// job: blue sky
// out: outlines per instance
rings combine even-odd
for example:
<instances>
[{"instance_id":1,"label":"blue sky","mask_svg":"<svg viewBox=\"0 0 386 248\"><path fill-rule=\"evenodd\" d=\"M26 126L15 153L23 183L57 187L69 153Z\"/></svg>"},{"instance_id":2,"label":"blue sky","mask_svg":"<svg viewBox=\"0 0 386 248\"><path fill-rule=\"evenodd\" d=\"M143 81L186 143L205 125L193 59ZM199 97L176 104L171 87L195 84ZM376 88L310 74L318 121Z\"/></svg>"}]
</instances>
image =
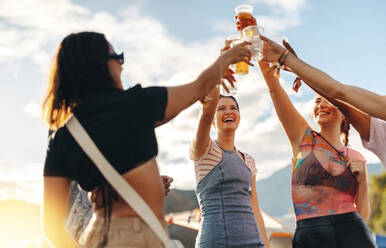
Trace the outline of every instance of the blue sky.
<instances>
[{"instance_id":1,"label":"blue sky","mask_svg":"<svg viewBox=\"0 0 386 248\"><path fill-rule=\"evenodd\" d=\"M147 0L143 1L82 1L60 0L55 1L39 0L0 0L0 111L2 118L0 125L0 199L11 197L39 201L41 196L42 167L45 155L47 128L39 118L39 108L47 81L50 61L60 41L69 33L85 30L96 30L105 34L118 51L124 50L126 62L124 66L123 78L126 88L140 82L143 86L158 85L177 85L191 81L216 58L225 38L235 32L234 9L239 4L251 4L254 8L254 15L268 36L286 36L303 60L325 71L341 82L366 88L385 95L386 35L384 29L386 22L386 1L330 1L291 0L209 1L180 1L176 0L164 1ZM265 178L289 163L291 154L288 142L277 119L264 83L258 69L254 67L249 75L239 78L239 92L237 97L240 101L242 120L236 139L237 147L255 157L259 171L258 178ZM200 105L196 104L170 123L157 130L160 148L158 160L161 172L175 177L175 187L194 188L193 164L188 158L190 140L193 137ZM303 86L299 95L289 90L293 75L283 74L282 83L299 109L313 126L311 116L313 92ZM378 162L377 158L362 148L357 134L352 131L351 146L363 153L369 162Z\"/></svg>"}]
</instances>

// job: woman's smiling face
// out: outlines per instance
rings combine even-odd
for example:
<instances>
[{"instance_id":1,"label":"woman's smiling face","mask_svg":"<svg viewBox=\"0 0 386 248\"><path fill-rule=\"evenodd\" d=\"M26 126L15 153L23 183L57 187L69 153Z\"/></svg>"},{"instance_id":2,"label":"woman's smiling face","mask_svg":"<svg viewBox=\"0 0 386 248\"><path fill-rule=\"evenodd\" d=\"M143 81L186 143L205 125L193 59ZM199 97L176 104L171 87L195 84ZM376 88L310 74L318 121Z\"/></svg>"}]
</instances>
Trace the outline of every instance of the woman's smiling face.
<instances>
[{"instance_id":1,"label":"woman's smiling face","mask_svg":"<svg viewBox=\"0 0 386 248\"><path fill-rule=\"evenodd\" d=\"M344 118L343 114L338 110L338 108L333 105L324 98L319 95L316 95L314 103L314 109L313 111L315 120L318 125L330 124L336 122L337 122L341 123Z\"/></svg>"},{"instance_id":2,"label":"woman's smiling face","mask_svg":"<svg viewBox=\"0 0 386 248\"><path fill-rule=\"evenodd\" d=\"M232 98L228 97L221 97L218 102L215 117L215 125L218 130L227 131L232 131L236 130L239 125L240 120L240 116L237 103Z\"/></svg>"}]
</instances>

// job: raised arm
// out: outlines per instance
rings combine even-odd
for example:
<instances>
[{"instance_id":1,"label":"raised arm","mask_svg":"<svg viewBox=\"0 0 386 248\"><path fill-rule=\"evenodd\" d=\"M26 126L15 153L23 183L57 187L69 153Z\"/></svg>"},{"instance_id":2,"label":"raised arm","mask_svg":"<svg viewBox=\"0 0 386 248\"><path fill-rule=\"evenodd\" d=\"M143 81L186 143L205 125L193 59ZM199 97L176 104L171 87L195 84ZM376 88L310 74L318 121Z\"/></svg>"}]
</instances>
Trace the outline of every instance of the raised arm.
<instances>
[{"instance_id":1,"label":"raised arm","mask_svg":"<svg viewBox=\"0 0 386 248\"><path fill-rule=\"evenodd\" d=\"M278 79L270 73L266 73L266 71L269 67L267 63L263 62L259 62L259 65L263 74L266 83L277 114L280 121L287 135L292 147L293 155L294 157L298 152L298 148L306 130L308 126L307 122L303 117L296 109L292 103L288 96L284 90L281 86Z\"/></svg>"},{"instance_id":2,"label":"raised arm","mask_svg":"<svg viewBox=\"0 0 386 248\"><path fill-rule=\"evenodd\" d=\"M252 55L247 47L246 49L247 42L244 42L235 46L220 56L213 64L200 74L196 80L190 83L184 85L173 87L167 87L168 95L168 99L165 113L165 117L163 121L157 123L157 126L161 125L172 119L183 110L208 94L216 85L220 83L223 76L229 65L240 61L244 61L251 65L248 59Z\"/></svg>"},{"instance_id":3,"label":"raised arm","mask_svg":"<svg viewBox=\"0 0 386 248\"><path fill-rule=\"evenodd\" d=\"M77 247L75 242L65 229L65 222L67 214L67 201L69 193L71 183L70 179L59 177L44 177L44 193L42 213L43 232L46 238L49 242L52 247L59 248L73 248Z\"/></svg>"},{"instance_id":4,"label":"raised arm","mask_svg":"<svg viewBox=\"0 0 386 248\"><path fill-rule=\"evenodd\" d=\"M294 56L290 55L286 61L286 65L295 73L306 80L310 85L319 91L333 98L347 103L357 108L370 115L381 119L386 120L386 96L382 96L364 89L354 86L342 84L323 72L307 64Z\"/></svg>"},{"instance_id":5,"label":"raised arm","mask_svg":"<svg viewBox=\"0 0 386 248\"><path fill-rule=\"evenodd\" d=\"M304 62L295 56L290 54L285 61L285 65L307 82L311 87L332 98L345 102L374 117L386 120L386 96L382 96L373 92L354 86L342 84L322 71ZM264 60L267 62L277 61L285 49L274 42L263 36L260 37L265 41L264 45L266 46L264 54Z\"/></svg>"},{"instance_id":6,"label":"raised arm","mask_svg":"<svg viewBox=\"0 0 386 248\"><path fill-rule=\"evenodd\" d=\"M192 142L191 149L191 155L190 153L191 159L195 160L200 158L204 153L209 144L210 136L210 131L219 98L220 91L217 85L206 98L205 102L202 102L202 108L199 116L199 120L198 125L195 136Z\"/></svg>"}]
</instances>

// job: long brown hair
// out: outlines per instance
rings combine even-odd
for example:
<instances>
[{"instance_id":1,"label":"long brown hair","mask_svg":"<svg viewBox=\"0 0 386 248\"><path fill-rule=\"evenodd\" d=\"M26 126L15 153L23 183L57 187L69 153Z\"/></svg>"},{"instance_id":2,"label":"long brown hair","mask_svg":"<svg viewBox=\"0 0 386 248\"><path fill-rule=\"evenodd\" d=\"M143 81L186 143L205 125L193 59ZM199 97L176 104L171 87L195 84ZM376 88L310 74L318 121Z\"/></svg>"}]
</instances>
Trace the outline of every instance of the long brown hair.
<instances>
[{"instance_id":1,"label":"long brown hair","mask_svg":"<svg viewBox=\"0 0 386 248\"><path fill-rule=\"evenodd\" d=\"M348 136L349 136L350 127L350 123L347 118L344 118L341 124L341 134L343 137L343 142L345 146L348 146L349 140Z\"/></svg>"},{"instance_id":2,"label":"long brown hair","mask_svg":"<svg viewBox=\"0 0 386 248\"><path fill-rule=\"evenodd\" d=\"M108 67L108 62L109 44L104 35L100 33L90 32L72 33L64 38L60 44L52 63L48 86L45 98L42 105L42 117L49 125L51 130L56 130L64 124L73 112L74 108L80 104L88 91L92 89L107 89L116 88Z\"/></svg>"}]
</instances>

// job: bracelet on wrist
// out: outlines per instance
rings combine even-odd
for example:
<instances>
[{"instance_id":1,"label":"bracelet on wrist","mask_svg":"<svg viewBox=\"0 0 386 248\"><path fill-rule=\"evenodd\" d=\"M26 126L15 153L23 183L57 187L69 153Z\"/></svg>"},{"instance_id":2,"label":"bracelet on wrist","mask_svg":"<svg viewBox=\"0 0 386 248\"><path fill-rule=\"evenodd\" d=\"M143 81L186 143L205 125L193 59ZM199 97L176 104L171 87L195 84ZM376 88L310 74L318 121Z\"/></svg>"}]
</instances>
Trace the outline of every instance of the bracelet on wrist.
<instances>
[{"instance_id":1,"label":"bracelet on wrist","mask_svg":"<svg viewBox=\"0 0 386 248\"><path fill-rule=\"evenodd\" d=\"M284 69L284 63L286 59L290 52L288 49L285 49L279 58L278 62L274 62L271 67L266 70L265 73L273 73L273 74L276 78L280 78L280 69Z\"/></svg>"},{"instance_id":2,"label":"bracelet on wrist","mask_svg":"<svg viewBox=\"0 0 386 248\"><path fill-rule=\"evenodd\" d=\"M279 58L278 63L279 61L280 66L284 66L285 61L287 58L289 54L290 53L288 49L285 49Z\"/></svg>"}]
</instances>

